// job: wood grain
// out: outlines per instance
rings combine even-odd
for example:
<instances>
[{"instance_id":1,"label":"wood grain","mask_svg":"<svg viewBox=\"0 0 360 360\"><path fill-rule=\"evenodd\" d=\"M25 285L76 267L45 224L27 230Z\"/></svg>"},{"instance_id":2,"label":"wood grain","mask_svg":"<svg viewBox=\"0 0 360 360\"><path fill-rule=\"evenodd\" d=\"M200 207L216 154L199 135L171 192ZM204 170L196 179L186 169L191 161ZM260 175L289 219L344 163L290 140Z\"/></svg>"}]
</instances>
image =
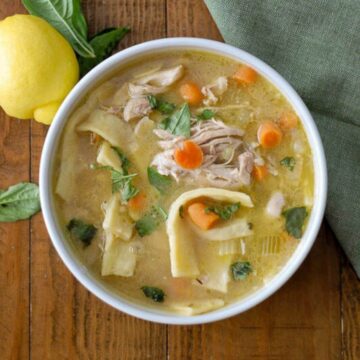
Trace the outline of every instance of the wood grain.
<instances>
[{"instance_id":1,"label":"wood grain","mask_svg":"<svg viewBox=\"0 0 360 360\"><path fill-rule=\"evenodd\" d=\"M342 310L342 328L343 332L342 341L342 359L347 360L360 359L360 282L355 273L355 272L344 255L344 259L341 274L341 288Z\"/></svg>"},{"instance_id":2,"label":"wood grain","mask_svg":"<svg viewBox=\"0 0 360 360\"><path fill-rule=\"evenodd\" d=\"M13 223L0 223L0 359L27 359L29 355L29 221L20 221ZM16 183L29 180L29 161L30 155L29 144L30 140L29 121L15 120L5 115L4 111L0 111L0 190ZM7 0L0 3L0 19L13 14L22 12L20 1L11 1Z\"/></svg>"},{"instance_id":3,"label":"wood grain","mask_svg":"<svg viewBox=\"0 0 360 360\"><path fill-rule=\"evenodd\" d=\"M166 327L139 320L119 312L98 300L76 281L60 260L51 244L41 216L36 216L31 223L31 301L32 305L31 320L31 359L161 359L166 357ZM144 41L165 36L165 3L161 1L138 0L134 1L88 1L84 3L91 35L106 27L127 25L131 27L132 31L122 44L119 49ZM37 182L40 155L46 131L45 127L34 122L31 128L31 166L32 180Z\"/></svg>"}]
</instances>

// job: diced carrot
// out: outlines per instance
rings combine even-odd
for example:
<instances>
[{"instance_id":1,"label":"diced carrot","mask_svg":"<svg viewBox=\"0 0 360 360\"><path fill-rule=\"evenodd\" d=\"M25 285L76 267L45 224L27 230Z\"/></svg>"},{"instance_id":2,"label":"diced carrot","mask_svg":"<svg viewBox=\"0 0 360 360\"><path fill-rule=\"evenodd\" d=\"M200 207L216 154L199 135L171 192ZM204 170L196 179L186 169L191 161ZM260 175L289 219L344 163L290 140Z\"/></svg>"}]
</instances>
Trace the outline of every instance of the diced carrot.
<instances>
[{"instance_id":1,"label":"diced carrot","mask_svg":"<svg viewBox=\"0 0 360 360\"><path fill-rule=\"evenodd\" d=\"M233 77L239 84L251 84L255 82L257 78L257 72L253 69L250 67L245 65L241 65L234 74Z\"/></svg>"},{"instance_id":2,"label":"diced carrot","mask_svg":"<svg viewBox=\"0 0 360 360\"><path fill-rule=\"evenodd\" d=\"M268 170L266 166L264 165L261 166L255 165L252 172L253 176L257 181L261 181L264 180L268 173Z\"/></svg>"},{"instance_id":3,"label":"diced carrot","mask_svg":"<svg viewBox=\"0 0 360 360\"><path fill-rule=\"evenodd\" d=\"M200 146L194 142L190 140L185 140L183 143L183 148L176 148L174 152L174 158L176 163L180 166L185 169L193 169L197 168L202 164L203 160L203 152Z\"/></svg>"},{"instance_id":4,"label":"diced carrot","mask_svg":"<svg viewBox=\"0 0 360 360\"><path fill-rule=\"evenodd\" d=\"M166 293L169 298L172 298L177 300L181 299L185 299L191 297L192 292L192 288L191 283L192 279L188 278L174 278L172 277L168 279L168 285L166 289Z\"/></svg>"},{"instance_id":5,"label":"diced carrot","mask_svg":"<svg viewBox=\"0 0 360 360\"><path fill-rule=\"evenodd\" d=\"M282 137L283 135L281 130L274 122L270 121L266 121L259 126L257 134L258 140L261 146L265 148L273 148L277 146L281 143Z\"/></svg>"},{"instance_id":6,"label":"diced carrot","mask_svg":"<svg viewBox=\"0 0 360 360\"><path fill-rule=\"evenodd\" d=\"M200 89L198 85L193 82L188 82L181 85L180 89L180 93L184 100L190 104L191 105L196 105L200 103L203 99L203 96Z\"/></svg>"},{"instance_id":7,"label":"diced carrot","mask_svg":"<svg viewBox=\"0 0 360 360\"><path fill-rule=\"evenodd\" d=\"M102 139L101 136L93 132L91 132L90 135L90 143L93 145L97 145L101 140Z\"/></svg>"},{"instance_id":8,"label":"diced carrot","mask_svg":"<svg viewBox=\"0 0 360 360\"><path fill-rule=\"evenodd\" d=\"M211 228L219 219L219 216L213 212L209 211L208 213L206 210L206 205L200 202L195 202L197 203L192 203L187 209L189 216L193 223L203 230L207 230Z\"/></svg>"},{"instance_id":9,"label":"diced carrot","mask_svg":"<svg viewBox=\"0 0 360 360\"><path fill-rule=\"evenodd\" d=\"M281 116L279 120L279 125L282 130L286 131L297 127L298 121L298 119L296 115L292 112L284 112Z\"/></svg>"},{"instance_id":10,"label":"diced carrot","mask_svg":"<svg viewBox=\"0 0 360 360\"><path fill-rule=\"evenodd\" d=\"M146 203L146 198L143 192L139 192L138 194L130 199L129 198L128 205L129 209L136 212L140 212L144 210Z\"/></svg>"}]
</instances>

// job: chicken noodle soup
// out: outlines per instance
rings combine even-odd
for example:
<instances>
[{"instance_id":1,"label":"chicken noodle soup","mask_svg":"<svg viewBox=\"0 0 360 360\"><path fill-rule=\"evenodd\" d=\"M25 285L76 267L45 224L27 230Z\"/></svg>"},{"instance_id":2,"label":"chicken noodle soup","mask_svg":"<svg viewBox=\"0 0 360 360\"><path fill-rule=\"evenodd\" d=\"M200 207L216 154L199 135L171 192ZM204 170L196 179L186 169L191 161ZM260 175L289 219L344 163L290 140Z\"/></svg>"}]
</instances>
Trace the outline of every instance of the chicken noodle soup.
<instances>
[{"instance_id":1,"label":"chicken noodle soup","mask_svg":"<svg viewBox=\"0 0 360 360\"><path fill-rule=\"evenodd\" d=\"M134 62L119 70L117 74L89 94L86 100L72 115L65 128L59 148L54 191L58 213L69 241L79 254L86 267L108 287L135 302L186 315L193 315L215 310L246 296L260 288L284 266L300 242L312 208L313 194L313 167L311 151L302 125L293 109L277 89L248 66L218 55L197 51L175 50L171 52L161 52Z\"/></svg>"}]
</instances>

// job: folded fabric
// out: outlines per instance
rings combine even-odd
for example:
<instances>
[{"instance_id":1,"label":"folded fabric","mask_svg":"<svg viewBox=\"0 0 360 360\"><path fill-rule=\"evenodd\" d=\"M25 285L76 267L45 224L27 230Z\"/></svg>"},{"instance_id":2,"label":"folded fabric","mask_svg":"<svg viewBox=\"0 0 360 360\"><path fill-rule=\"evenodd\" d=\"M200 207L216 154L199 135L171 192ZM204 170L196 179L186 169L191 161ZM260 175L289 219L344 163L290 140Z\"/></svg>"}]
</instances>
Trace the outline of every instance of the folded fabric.
<instances>
[{"instance_id":1,"label":"folded fabric","mask_svg":"<svg viewBox=\"0 0 360 360\"><path fill-rule=\"evenodd\" d=\"M326 218L359 276L360 276L360 91L360 0L281 0L277 1L261 0L205 0L206 3L226 42L243 49L257 56L272 66L289 81L302 97L312 113L323 140L327 160L329 180L329 188Z\"/></svg>"}]
</instances>

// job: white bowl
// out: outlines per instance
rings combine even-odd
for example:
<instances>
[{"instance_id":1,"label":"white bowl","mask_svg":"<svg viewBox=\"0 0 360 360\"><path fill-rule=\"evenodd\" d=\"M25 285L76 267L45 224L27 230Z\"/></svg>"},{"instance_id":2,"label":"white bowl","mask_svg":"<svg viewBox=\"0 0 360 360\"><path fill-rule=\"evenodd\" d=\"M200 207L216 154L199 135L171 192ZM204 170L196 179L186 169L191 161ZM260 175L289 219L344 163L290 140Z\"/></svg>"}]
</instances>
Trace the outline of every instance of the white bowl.
<instances>
[{"instance_id":1,"label":"white bowl","mask_svg":"<svg viewBox=\"0 0 360 360\"><path fill-rule=\"evenodd\" d=\"M215 41L196 38L168 38L147 42L131 47L116 54L104 61L87 74L73 89L66 98L58 111L47 135L43 149L40 167L40 194L42 210L47 228L54 246L65 264L77 279L90 291L105 302L119 310L139 318L160 323L175 324L193 324L206 323L224 319L243 312L255 306L270 296L288 280L300 266L314 243L321 224L325 208L327 189L327 178L326 163L322 143L317 129L311 115L302 100L292 87L272 68L254 56L244 51L229 45ZM85 95L97 85L106 79L116 69L128 62L142 55L170 49L182 48L202 50L216 53L248 64L277 87L286 98L296 111L305 129L312 150L315 176L314 204L306 230L297 248L281 271L261 289L238 301L212 312L191 317L182 316L159 310L154 310L130 301L115 293L110 290L90 273L70 247L58 223L55 211L52 192L53 186L53 166L57 148L62 131L71 113L81 102Z\"/></svg>"}]
</instances>

